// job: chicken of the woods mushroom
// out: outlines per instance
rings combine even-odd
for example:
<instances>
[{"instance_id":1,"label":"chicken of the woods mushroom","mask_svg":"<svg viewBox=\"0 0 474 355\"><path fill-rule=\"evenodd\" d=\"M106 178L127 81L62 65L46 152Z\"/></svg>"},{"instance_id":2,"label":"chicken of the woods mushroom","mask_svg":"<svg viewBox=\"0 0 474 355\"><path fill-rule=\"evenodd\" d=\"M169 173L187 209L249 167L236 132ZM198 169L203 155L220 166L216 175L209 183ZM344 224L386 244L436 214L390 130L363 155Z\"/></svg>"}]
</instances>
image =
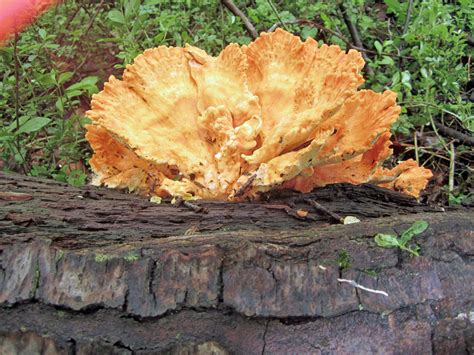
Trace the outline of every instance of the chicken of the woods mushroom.
<instances>
[{"instance_id":1,"label":"chicken of the woods mushroom","mask_svg":"<svg viewBox=\"0 0 474 355\"><path fill-rule=\"evenodd\" d=\"M93 183L115 188L126 188L144 195L150 195L227 200L256 197L260 192L283 187L305 192L332 183L346 182L354 184L372 183L418 197L432 175L430 170L420 167L412 160L404 161L390 171L381 165L392 153L390 146L390 127L398 118L401 109L396 104L396 94L388 90L382 93L356 89L364 82L361 72L364 62L359 52L351 49L346 53L337 46L319 45L312 37L303 42L298 37L279 29L272 33L264 33L247 47L231 43L216 58L191 45L181 48L163 46L147 50L125 69L122 81L111 76L103 91L94 95L88 117L92 120L86 136L94 151L90 164L95 174Z\"/></svg>"}]
</instances>

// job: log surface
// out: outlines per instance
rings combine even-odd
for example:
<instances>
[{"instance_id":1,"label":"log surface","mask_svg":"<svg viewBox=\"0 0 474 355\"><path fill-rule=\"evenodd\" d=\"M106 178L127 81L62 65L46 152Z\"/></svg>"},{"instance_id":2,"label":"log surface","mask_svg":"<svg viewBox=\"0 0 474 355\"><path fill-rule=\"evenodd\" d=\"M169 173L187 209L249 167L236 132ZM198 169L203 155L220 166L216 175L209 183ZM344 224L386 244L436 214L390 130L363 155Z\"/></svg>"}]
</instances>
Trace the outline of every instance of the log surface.
<instances>
[{"instance_id":1,"label":"log surface","mask_svg":"<svg viewBox=\"0 0 474 355\"><path fill-rule=\"evenodd\" d=\"M52 181L0 173L0 353L20 353L26 348L38 352L91 354L98 353L222 353L253 354L270 353L386 353L390 354L467 353L474 352L474 221L472 209L441 209L418 204L415 200L371 186L333 185L303 196L317 201L332 212L359 217L361 223L346 225L331 224L330 218L314 210L296 194L273 196L260 203L192 202L205 209L199 213L185 206L176 207L166 202L154 204L141 197L93 187L76 188ZM413 239L421 248L421 257L413 257L397 249L382 249L373 242L377 233L399 234L420 218L430 223L428 230ZM386 292L388 296L359 289L341 279L351 280L371 289ZM308 218L299 218L295 213L299 208L308 211Z\"/></svg>"}]
</instances>

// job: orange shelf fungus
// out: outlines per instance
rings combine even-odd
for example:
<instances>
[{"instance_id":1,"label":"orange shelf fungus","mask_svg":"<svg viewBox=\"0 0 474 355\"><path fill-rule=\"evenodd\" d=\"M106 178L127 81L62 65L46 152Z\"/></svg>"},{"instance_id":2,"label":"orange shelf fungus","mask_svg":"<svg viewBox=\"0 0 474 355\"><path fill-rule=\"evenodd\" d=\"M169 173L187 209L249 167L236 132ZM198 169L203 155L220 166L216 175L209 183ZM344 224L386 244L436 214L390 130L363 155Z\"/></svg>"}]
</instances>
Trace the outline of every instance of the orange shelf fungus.
<instances>
[{"instance_id":1,"label":"orange shelf fungus","mask_svg":"<svg viewBox=\"0 0 474 355\"><path fill-rule=\"evenodd\" d=\"M398 118L401 109L396 104L396 94L388 90L382 93L357 89L364 81L360 73L365 64L359 52L351 49L346 53L337 46L319 45L309 37L304 43L296 36L279 29L272 33L264 33L248 46L229 45L216 58L189 44L184 48L159 47L147 50L125 69L122 80L111 77L102 92L93 96L91 109L87 114L92 120L86 136L95 152L90 162L95 174L94 183L132 190L144 195L173 196L228 200L255 196L260 192L283 187L307 192L316 187L339 182L372 183L418 197L432 174L411 160L403 162L392 170L382 168L382 164L392 153L390 147L390 127Z\"/></svg>"}]
</instances>

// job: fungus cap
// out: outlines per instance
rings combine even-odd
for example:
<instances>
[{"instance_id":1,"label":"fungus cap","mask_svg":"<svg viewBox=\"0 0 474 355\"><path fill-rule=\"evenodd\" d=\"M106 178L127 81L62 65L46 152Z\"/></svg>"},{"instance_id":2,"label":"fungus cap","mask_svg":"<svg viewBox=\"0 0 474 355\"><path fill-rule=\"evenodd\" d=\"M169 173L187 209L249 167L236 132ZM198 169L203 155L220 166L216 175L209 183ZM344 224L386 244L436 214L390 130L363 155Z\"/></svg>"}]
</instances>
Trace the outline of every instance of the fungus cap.
<instances>
[{"instance_id":1,"label":"fungus cap","mask_svg":"<svg viewBox=\"0 0 474 355\"><path fill-rule=\"evenodd\" d=\"M248 46L229 45L216 58L189 44L185 48L161 47L147 50L125 69L122 80L111 77L102 92L93 96L91 110L86 113L93 120L86 135L94 151L90 164L96 175L93 183L133 190L145 195L193 197L224 200L251 197L274 188L284 187L306 192L316 187L338 182L362 183L370 182L417 197L432 175L430 171L409 160L391 170L382 168L382 164L390 155L390 128L399 116L400 108L396 104L396 94L388 90L382 93L356 89L364 82L361 73L364 62L359 52L350 50L346 53L337 46L318 45L311 37L303 42L296 36L280 29L272 33L264 33Z\"/></svg>"}]
</instances>

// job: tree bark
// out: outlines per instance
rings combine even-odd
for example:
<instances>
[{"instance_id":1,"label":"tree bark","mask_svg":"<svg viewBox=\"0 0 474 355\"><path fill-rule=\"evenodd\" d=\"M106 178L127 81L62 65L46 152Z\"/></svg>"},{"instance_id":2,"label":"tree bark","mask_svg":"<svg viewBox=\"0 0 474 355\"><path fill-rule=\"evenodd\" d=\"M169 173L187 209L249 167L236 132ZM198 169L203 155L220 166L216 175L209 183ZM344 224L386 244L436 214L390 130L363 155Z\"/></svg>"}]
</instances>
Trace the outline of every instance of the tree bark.
<instances>
[{"instance_id":1,"label":"tree bark","mask_svg":"<svg viewBox=\"0 0 474 355\"><path fill-rule=\"evenodd\" d=\"M94 187L75 188L57 182L0 173L0 353L143 354L170 353L177 354L348 353L465 354L474 352L474 222L472 209L462 208L446 210L419 204L413 199L372 186L333 185L305 195L283 192L265 197L262 201L237 203L194 201L200 208L176 207L167 202L155 205L142 197ZM399 249L378 248L373 239L377 233L399 234L419 219L429 222L429 229L412 240L421 247L421 257L412 257ZM313 199L335 214L357 216L362 222L349 225L331 224L332 218L315 211L303 199Z\"/></svg>"}]
</instances>

